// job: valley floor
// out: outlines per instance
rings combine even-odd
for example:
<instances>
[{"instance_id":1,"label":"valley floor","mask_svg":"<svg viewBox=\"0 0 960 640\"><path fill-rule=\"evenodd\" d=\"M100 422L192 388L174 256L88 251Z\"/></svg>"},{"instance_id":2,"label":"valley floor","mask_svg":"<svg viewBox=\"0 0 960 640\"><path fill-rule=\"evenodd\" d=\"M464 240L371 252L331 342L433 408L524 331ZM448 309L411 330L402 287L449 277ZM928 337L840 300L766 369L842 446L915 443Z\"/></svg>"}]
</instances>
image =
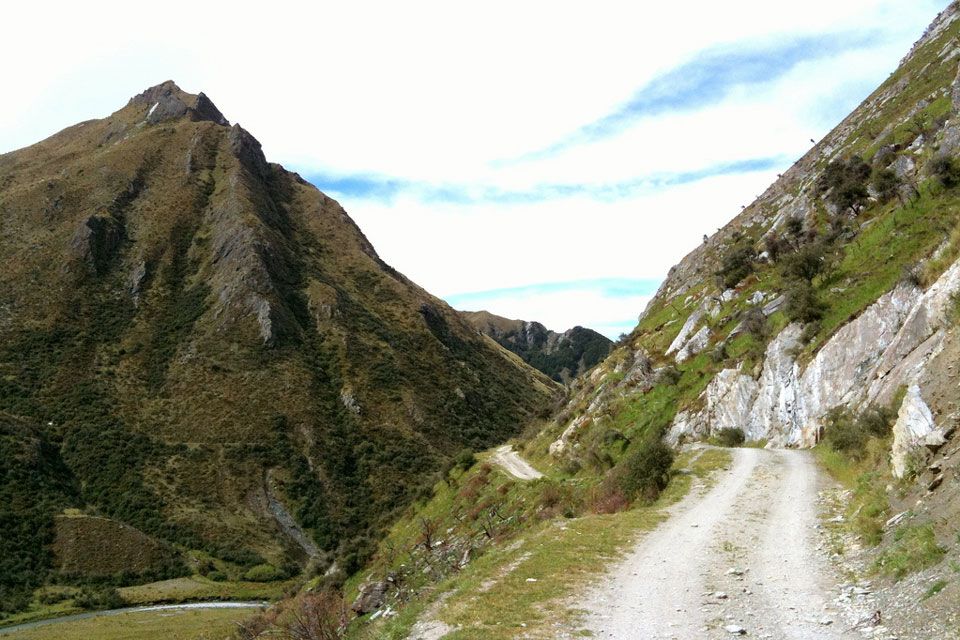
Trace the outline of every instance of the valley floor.
<instances>
[{"instance_id":1,"label":"valley floor","mask_svg":"<svg viewBox=\"0 0 960 640\"><path fill-rule=\"evenodd\" d=\"M692 493L672 508L672 517L639 541L635 549L596 585L577 606L589 612L585 626L598 638L642 640L655 639L727 638L742 633L751 637L799 640L859 638L870 612L839 608L835 600L841 580L819 549L818 493L825 481L809 451L734 449L733 463L710 490Z\"/></svg>"}]
</instances>

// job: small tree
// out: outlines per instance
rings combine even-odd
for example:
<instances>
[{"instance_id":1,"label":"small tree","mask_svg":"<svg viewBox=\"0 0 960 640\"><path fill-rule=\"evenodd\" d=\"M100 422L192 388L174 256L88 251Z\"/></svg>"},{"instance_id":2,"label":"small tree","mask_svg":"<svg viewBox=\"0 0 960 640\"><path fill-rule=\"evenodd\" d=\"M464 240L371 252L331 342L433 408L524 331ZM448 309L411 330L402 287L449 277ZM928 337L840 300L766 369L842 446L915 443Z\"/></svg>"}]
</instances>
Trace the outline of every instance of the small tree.
<instances>
[{"instance_id":1,"label":"small tree","mask_svg":"<svg viewBox=\"0 0 960 640\"><path fill-rule=\"evenodd\" d=\"M813 287L807 280L796 279L791 282L786 294L786 302L785 313L789 319L807 324L819 321L823 316L825 305L819 299Z\"/></svg>"},{"instance_id":2,"label":"small tree","mask_svg":"<svg viewBox=\"0 0 960 640\"><path fill-rule=\"evenodd\" d=\"M731 248L722 259L722 267L716 274L721 277L726 288L733 288L754 271L754 264L757 258L757 250L747 241L741 241Z\"/></svg>"},{"instance_id":3,"label":"small tree","mask_svg":"<svg viewBox=\"0 0 960 640\"><path fill-rule=\"evenodd\" d=\"M809 282L825 271L827 264L827 250L822 242L802 246L797 252L784 258L781 263L781 273L785 279L800 279Z\"/></svg>"},{"instance_id":4,"label":"small tree","mask_svg":"<svg viewBox=\"0 0 960 640\"><path fill-rule=\"evenodd\" d=\"M838 159L829 163L820 177L817 184L819 192L828 194L828 200L842 210L850 210L853 215L857 215L869 196L866 187L872 172L871 167L858 156L847 159Z\"/></svg>"}]
</instances>

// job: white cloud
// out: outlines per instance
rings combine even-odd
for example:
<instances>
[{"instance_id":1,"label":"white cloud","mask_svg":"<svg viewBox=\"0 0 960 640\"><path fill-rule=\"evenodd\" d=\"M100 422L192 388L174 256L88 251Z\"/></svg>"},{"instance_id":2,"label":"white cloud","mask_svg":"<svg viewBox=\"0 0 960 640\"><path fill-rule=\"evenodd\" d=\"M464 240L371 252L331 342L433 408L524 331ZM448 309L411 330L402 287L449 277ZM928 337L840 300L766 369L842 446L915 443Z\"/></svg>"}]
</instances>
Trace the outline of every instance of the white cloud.
<instances>
[{"instance_id":1,"label":"white cloud","mask_svg":"<svg viewBox=\"0 0 960 640\"><path fill-rule=\"evenodd\" d=\"M559 3L555 2L299 2L276 0L266 5L172 0L162 5L96 0L89 2L17 3L5 8L0 37L5 98L0 104L0 153L30 144L78 121L108 115L145 87L173 78L187 91L207 93L228 117L257 135L271 160L332 175L373 174L438 184L526 189L545 184L608 184L746 159L779 156L797 157L841 115L822 111L853 106L891 70L945 2L941 0L805 0L803 7L766 0ZM412 192L387 203L346 195L339 198L388 262L439 295L543 282L610 277L659 277L705 234L722 225L770 183L776 171L718 177L611 202L578 196L524 205L488 203L463 206L418 200ZM880 33L871 47L801 64L774 82L736 91L708 109L638 121L620 134L540 161L499 168L496 162L550 146L627 103L645 83L711 47L852 30ZM606 303L571 304L552 297L511 306L531 319L553 319L551 328L588 323L553 311L603 309L595 323L622 313Z\"/></svg>"}]
</instances>

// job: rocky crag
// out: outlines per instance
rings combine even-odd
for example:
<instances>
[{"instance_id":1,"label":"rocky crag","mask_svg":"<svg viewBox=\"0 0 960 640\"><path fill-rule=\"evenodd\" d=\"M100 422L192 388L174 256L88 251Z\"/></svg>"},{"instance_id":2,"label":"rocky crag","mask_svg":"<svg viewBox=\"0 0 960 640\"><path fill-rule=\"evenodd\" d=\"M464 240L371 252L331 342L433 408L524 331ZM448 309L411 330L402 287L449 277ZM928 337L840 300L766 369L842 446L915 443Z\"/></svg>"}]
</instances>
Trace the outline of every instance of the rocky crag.
<instances>
[{"instance_id":1,"label":"rocky crag","mask_svg":"<svg viewBox=\"0 0 960 640\"><path fill-rule=\"evenodd\" d=\"M590 329L578 326L560 333L549 330L538 322L507 319L484 311L474 312L461 312L465 319L479 331L495 340L500 345L521 357L525 362L546 374L556 381L567 383L587 371L608 356L614 343L604 336Z\"/></svg>"}]
</instances>

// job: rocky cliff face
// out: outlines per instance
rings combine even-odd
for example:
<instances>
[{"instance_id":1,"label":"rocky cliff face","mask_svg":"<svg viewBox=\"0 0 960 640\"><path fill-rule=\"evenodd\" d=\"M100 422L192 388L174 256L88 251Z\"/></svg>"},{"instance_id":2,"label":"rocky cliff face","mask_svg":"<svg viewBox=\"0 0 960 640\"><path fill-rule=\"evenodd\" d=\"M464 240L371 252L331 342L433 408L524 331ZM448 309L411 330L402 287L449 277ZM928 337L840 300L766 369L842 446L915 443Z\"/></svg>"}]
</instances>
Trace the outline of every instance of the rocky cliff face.
<instances>
[{"instance_id":1,"label":"rocky cliff face","mask_svg":"<svg viewBox=\"0 0 960 640\"><path fill-rule=\"evenodd\" d=\"M578 326L561 333L551 331L538 322L511 320L484 311L476 312L461 312L465 319L480 332L490 337L503 347L518 355L527 363L559 382L568 382L593 367L610 353L614 343L604 336L592 330Z\"/></svg>"},{"instance_id":2,"label":"rocky cliff face","mask_svg":"<svg viewBox=\"0 0 960 640\"><path fill-rule=\"evenodd\" d=\"M911 450L939 440L954 427L956 405L933 382L937 372L953 371L943 351L954 335L960 284L956 153L960 152L960 8L951 2L903 60L899 69L867 100L730 223L673 267L627 343L577 388L568 410L560 415L550 450L557 456L583 456L583 449L597 449L598 434L614 430L633 437L642 432L662 433L672 442L707 437L729 428L742 429L749 440L768 440L772 446L812 446L822 437L828 412L838 407L857 413L873 405L895 405L893 469L901 475ZM845 167L855 167L863 177L838 183ZM731 278L734 265L744 267L744 274ZM795 266L807 258L808 271Z\"/></svg>"},{"instance_id":3,"label":"rocky cliff face","mask_svg":"<svg viewBox=\"0 0 960 640\"><path fill-rule=\"evenodd\" d=\"M53 448L48 455L78 491L56 501L32 494L28 504L42 505L41 521L50 522L63 502L111 517L189 549L204 549L229 563L260 556L278 565L306 561L298 544L286 537L262 498L265 467L290 510L328 560L338 554L344 569L356 564L391 513L405 504L443 461L464 447L482 448L516 433L549 402L557 385L476 333L456 312L385 264L339 204L264 156L256 139L237 124L232 126L206 96L186 94L169 81L143 92L108 118L77 124L31 147L0 156L0 375L0 423L29 424ZM47 467L23 467L24 457L0 452L0 468L45 475ZM0 519L23 504L0 492Z\"/></svg>"}]
</instances>

